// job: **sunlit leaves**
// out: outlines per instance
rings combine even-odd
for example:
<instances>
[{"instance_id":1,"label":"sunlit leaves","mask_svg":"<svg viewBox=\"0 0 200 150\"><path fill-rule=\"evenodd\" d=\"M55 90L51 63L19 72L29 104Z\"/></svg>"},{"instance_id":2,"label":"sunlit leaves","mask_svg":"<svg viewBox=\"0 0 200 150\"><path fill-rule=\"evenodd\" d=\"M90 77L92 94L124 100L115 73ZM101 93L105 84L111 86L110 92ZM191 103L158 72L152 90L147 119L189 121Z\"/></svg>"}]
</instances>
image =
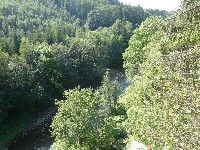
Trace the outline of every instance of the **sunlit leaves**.
<instances>
[{"instance_id":1,"label":"sunlit leaves","mask_svg":"<svg viewBox=\"0 0 200 150\"><path fill-rule=\"evenodd\" d=\"M127 88L126 93L122 96L121 101L127 109L128 118L125 123L129 137L128 140L136 139L146 144L150 144L154 149L198 149L199 145L199 140L200 135L198 134L199 120L199 92L200 87L199 76L199 61L200 55L199 42L199 25L194 18L196 13L193 13L194 10L189 7L179 11L172 16L163 21L153 25L153 22L148 22L150 23L145 30L142 30L143 25L137 30L130 41L129 46L124 55L126 72L132 82L131 86ZM199 4L195 2L191 4L192 7L199 8ZM134 72L139 70L139 75ZM195 12L199 12L199 9L195 9Z\"/></svg>"},{"instance_id":2,"label":"sunlit leaves","mask_svg":"<svg viewBox=\"0 0 200 150\"><path fill-rule=\"evenodd\" d=\"M94 93L93 89L84 89L76 88L76 89L65 91L65 98L68 100L57 101L56 103L58 106L58 112L55 117L51 126L53 130L52 134L55 138L55 142L51 149L56 149L56 146L61 146L58 141L61 141L69 147L75 147L75 149L79 149L79 147L83 147L87 149L92 149L105 148L111 146L114 140L113 133L113 128L112 121L108 121L109 117L110 111L107 99L101 98L98 91Z\"/></svg>"},{"instance_id":3,"label":"sunlit leaves","mask_svg":"<svg viewBox=\"0 0 200 150\"><path fill-rule=\"evenodd\" d=\"M129 47L125 50L127 51L123 54L124 62L124 68L126 68L126 75L130 78L131 78L135 75L138 74L140 64L142 64L145 60L145 54L146 52L144 48L148 43L155 32L156 32L158 23L161 22L161 18L157 17L151 17L153 18L149 18L144 22L142 24L139 28L134 31L134 33L129 42Z\"/></svg>"}]
</instances>

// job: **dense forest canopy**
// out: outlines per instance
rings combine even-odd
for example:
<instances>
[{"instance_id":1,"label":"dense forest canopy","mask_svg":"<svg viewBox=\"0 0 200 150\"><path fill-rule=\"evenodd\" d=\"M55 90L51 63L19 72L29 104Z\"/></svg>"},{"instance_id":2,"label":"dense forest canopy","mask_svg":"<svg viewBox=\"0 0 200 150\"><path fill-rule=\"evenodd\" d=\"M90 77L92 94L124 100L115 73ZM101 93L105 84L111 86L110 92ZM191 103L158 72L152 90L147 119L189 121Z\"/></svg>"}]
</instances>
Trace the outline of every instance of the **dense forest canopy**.
<instances>
[{"instance_id":1,"label":"dense forest canopy","mask_svg":"<svg viewBox=\"0 0 200 150\"><path fill-rule=\"evenodd\" d=\"M125 124L128 136L127 140L130 142L134 139L150 145L154 149L199 149L199 143L200 135L198 129L200 125L199 107L200 101L200 46L200 30L199 26L200 14L200 4L198 0L194 1L185 0L181 10L163 20L160 18L149 18L137 29L135 31L129 42L129 46L123 55L124 59L124 66L126 70L126 75L132 83L130 87L128 87L124 95L121 97L120 102L126 107L127 117Z\"/></svg>"},{"instance_id":2,"label":"dense forest canopy","mask_svg":"<svg viewBox=\"0 0 200 150\"><path fill-rule=\"evenodd\" d=\"M0 0L0 7L0 134L6 127L3 122L12 114L24 112L31 108L53 106L55 99L59 111L54 118L51 126L52 130L52 136L56 139L51 149L124 149L134 139L150 145L155 149L198 149L200 136L197 130L199 126L199 114L200 87L199 83L200 53L199 44L200 40L199 19L200 5L198 0L184 0L180 10L169 16L166 11L147 9L137 6L124 5L117 0ZM127 88L126 92L119 97L120 90L118 82L109 80L107 68L123 67L125 68L125 73L131 85Z\"/></svg>"},{"instance_id":3,"label":"dense forest canopy","mask_svg":"<svg viewBox=\"0 0 200 150\"><path fill-rule=\"evenodd\" d=\"M43 105L47 105L53 102L56 97L60 97L65 89L72 88L78 85L85 86L96 84L100 82L107 67L112 67L122 65L122 59L121 55L124 51L132 34L133 28L141 23L145 18L151 14L140 7L134 7L122 4L116 0L25 0L1 0L0 5L0 51L1 55L0 66L0 93L0 122L13 111L25 110L26 106Z\"/></svg>"}]
</instances>

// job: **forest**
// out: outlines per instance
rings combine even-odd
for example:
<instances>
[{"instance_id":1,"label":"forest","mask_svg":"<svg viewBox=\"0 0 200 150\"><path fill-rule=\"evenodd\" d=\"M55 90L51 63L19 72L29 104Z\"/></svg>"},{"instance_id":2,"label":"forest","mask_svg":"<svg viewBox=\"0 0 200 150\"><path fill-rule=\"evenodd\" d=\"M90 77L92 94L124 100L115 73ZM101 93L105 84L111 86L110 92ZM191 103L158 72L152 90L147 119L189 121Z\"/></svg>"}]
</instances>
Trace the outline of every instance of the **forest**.
<instances>
[{"instance_id":1,"label":"forest","mask_svg":"<svg viewBox=\"0 0 200 150\"><path fill-rule=\"evenodd\" d=\"M54 139L51 150L92 150L97 149L102 150L129 149L132 140L136 140L148 145L153 149L184 149L188 150L200 148L200 136L199 132L200 122L200 22L200 0L183 0L181 8L175 12L167 12L163 10L145 9L139 6L132 6L123 4L116 0L0 0L0 142L0 149L6 147L23 130L34 115L50 106L56 105L58 111L51 122L51 134ZM130 84L122 94L119 83L110 79L107 70L111 68L123 68Z\"/></svg>"}]
</instances>

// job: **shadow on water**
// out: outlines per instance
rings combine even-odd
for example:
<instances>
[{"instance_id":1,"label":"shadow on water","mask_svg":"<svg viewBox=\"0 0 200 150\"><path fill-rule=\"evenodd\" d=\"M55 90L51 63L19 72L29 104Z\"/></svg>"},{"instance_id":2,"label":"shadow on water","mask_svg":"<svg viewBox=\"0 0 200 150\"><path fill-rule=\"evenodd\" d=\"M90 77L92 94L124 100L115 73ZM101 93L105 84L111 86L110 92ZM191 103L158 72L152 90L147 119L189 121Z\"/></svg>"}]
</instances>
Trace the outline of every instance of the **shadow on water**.
<instances>
[{"instance_id":1,"label":"shadow on water","mask_svg":"<svg viewBox=\"0 0 200 150\"><path fill-rule=\"evenodd\" d=\"M52 138L49 130L50 122L50 121L46 123L44 123L46 124L39 127L38 128L33 130L28 133L17 138L17 140L12 143L9 147L8 150L48 150L53 142L53 138Z\"/></svg>"},{"instance_id":2,"label":"shadow on water","mask_svg":"<svg viewBox=\"0 0 200 150\"><path fill-rule=\"evenodd\" d=\"M50 129L50 125L52 121L52 119L56 112L56 108L54 107L50 108L49 108L42 113L41 116L34 120L33 121L21 135L17 137L15 141L12 142L8 148L8 150L47 150L49 149L53 142L53 138L51 136Z\"/></svg>"}]
</instances>

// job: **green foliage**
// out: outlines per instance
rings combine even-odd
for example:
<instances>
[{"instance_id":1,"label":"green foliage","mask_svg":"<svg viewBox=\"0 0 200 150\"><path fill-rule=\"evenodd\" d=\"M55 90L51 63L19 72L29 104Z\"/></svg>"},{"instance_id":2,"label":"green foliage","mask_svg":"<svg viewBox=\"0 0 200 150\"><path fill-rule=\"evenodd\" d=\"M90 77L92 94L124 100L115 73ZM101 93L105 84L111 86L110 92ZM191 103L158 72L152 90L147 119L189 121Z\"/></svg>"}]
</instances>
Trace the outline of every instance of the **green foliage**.
<instances>
[{"instance_id":1,"label":"green foliage","mask_svg":"<svg viewBox=\"0 0 200 150\"><path fill-rule=\"evenodd\" d=\"M157 24L162 21L160 17L150 17L152 18L148 18L145 22L144 21L138 29L134 30L134 33L129 42L129 47L128 47L123 55L124 60L124 67L126 70L126 74L129 79L130 79L135 75L139 73L139 69L140 65L141 64L146 60L145 55L146 51L145 47L148 43L150 40L152 36L157 30Z\"/></svg>"},{"instance_id":2,"label":"green foliage","mask_svg":"<svg viewBox=\"0 0 200 150\"><path fill-rule=\"evenodd\" d=\"M121 139L116 136L116 132L121 130L117 126L116 122L113 118L113 112L115 108L117 101L118 96L117 95L119 91L119 85L116 81L112 83L108 80L110 79L106 75L104 81L101 87L96 90L90 88L82 89L79 87L72 90L65 91L64 95L65 95L66 100L56 101L56 105L58 105L58 112L54 118L51 126L53 131L52 130L52 134L55 138L55 142L51 148L52 149L66 149L64 148L71 149L109 149L117 145L118 147L120 144L118 140L118 144L116 138Z\"/></svg>"},{"instance_id":3,"label":"green foliage","mask_svg":"<svg viewBox=\"0 0 200 150\"><path fill-rule=\"evenodd\" d=\"M57 149L57 145L59 145L60 141L65 143L69 147L74 146L77 150L80 146L86 149L90 149L105 148L112 144L113 138L111 134L112 132L111 124L104 118L108 117L109 111L102 107L105 107L107 102L97 97L95 93L90 89L75 89L64 93L67 101L56 102L59 107L58 112L52 123L52 127L54 131L52 135L56 137L56 143L52 147L52 149Z\"/></svg>"},{"instance_id":4,"label":"green foliage","mask_svg":"<svg viewBox=\"0 0 200 150\"><path fill-rule=\"evenodd\" d=\"M5 79L7 75L7 64L9 63L9 59L7 54L0 51L0 78L1 82L0 89L1 89L0 96L0 122L2 122L4 117L7 115L7 109L9 108L6 108L6 102L3 98L3 96L4 92L2 91L5 85L6 85L5 80Z\"/></svg>"},{"instance_id":5,"label":"green foliage","mask_svg":"<svg viewBox=\"0 0 200 150\"><path fill-rule=\"evenodd\" d=\"M164 18L166 18L168 14L168 12L164 10L154 9L156 10L150 9L146 9L145 12L146 17L153 16L160 16Z\"/></svg>"},{"instance_id":6,"label":"green foliage","mask_svg":"<svg viewBox=\"0 0 200 150\"><path fill-rule=\"evenodd\" d=\"M66 145L70 146L74 145L77 150L80 143L83 147L87 147L91 149L93 148L97 148L95 143L99 143L99 147L100 145L103 147L105 146L100 144L104 144L108 146L107 143L103 143L106 141L101 141L106 137L101 137L104 135L102 135L105 131L107 127L104 127L105 122L107 121L103 119L108 115L109 111L103 110L99 111L105 106L105 102L98 99L92 91L91 89L75 89L64 93L67 101L60 101L56 103L59 107L58 112L52 124L52 128L54 129L53 136L57 137L56 138L55 140L59 139L64 142L65 140ZM106 138L108 143L110 143L108 138L112 138L108 136Z\"/></svg>"},{"instance_id":7,"label":"green foliage","mask_svg":"<svg viewBox=\"0 0 200 150\"><path fill-rule=\"evenodd\" d=\"M0 77L1 82L0 87L1 91L0 98L0 109L3 114L5 114L0 118L3 119L4 117L8 112L8 110L14 109L18 109L20 110L25 106L23 105L28 105L32 104L31 91L30 86L31 88L31 83L33 78L33 74L30 69L28 65L24 62L24 60L19 58L15 56L11 57L2 52L1 53L1 58L2 56L0 70L1 70Z\"/></svg>"},{"instance_id":8,"label":"green foliage","mask_svg":"<svg viewBox=\"0 0 200 150\"><path fill-rule=\"evenodd\" d=\"M85 87L91 86L96 87L100 84L107 67L118 67L122 65L122 54L127 47L129 39L132 34L132 30L142 22L146 18L143 8L139 7L133 7L121 4L118 0L8 0L1 0L0 3L0 90L0 126L4 124L5 119L11 114L24 112L28 108L42 106L53 105L55 98L61 98L64 89L74 88L78 86ZM114 89L107 89L112 91Z\"/></svg>"},{"instance_id":9,"label":"green foliage","mask_svg":"<svg viewBox=\"0 0 200 150\"><path fill-rule=\"evenodd\" d=\"M117 20L109 29L109 34L111 35L112 39L111 38L112 44L112 49L109 55L110 57L110 66L122 66L123 62L122 58L122 54L128 46L128 42L133 32L132 24L130 22L123 20Z\"/></svg>"},{"instance_id":10,"label":"green foliage","mask_svg":"<svg viewBox=\"0 0 200 150\"><path fill-rule=\"evenodd\" d=\"M112 25L116 20L121 18L121 16L120 7L116 5L99 5L93 10L89 12L91 13L88 13L88 17L86 18L88 18L87 22L90 29L93 30L98 28L99 27L108 27Z\"/></svg>"},{"instance_id":11,"label":"green foliage","mask_svg":"<svg viewBox=\"0 0 200 150\"><path fill-rule=\"evenodd\" d=\"M85 25L90 27L90 29L96 29L99 27L108 27L112 25L117 19L121 19L125 18L128 22L129 21L134 25L139 24L145 19L143 14L144 10L140 7L130 7L122 5L117 1L95 0L54 0L46 0L42 1L26 0L9 0L11 1L2 0L0 3L0 26L1 32L0 45L0 49L9 53L10 55L15 53L19 53L19 49L21 40L24 36L28 37L30 41L34 44L39 41L40 42L47 42L48 44L59 43L65 43L66 36L74 37L77 29ZM132 14L128 14L129 11Z\"/></svg>"},{"instance_id":12,"label":"green foliage","mask_svg":"<svg viewBox=\"0 0 200 150\"><path fill-rule=\"evenodd\" d=\"M125 122L125 126L128 134L127 142L129 142L133 139L140 141L147 145L151 145L152 149L198 149L200 136L198 132L199 122L199 109L200 97L199 93L200 85L199 79L200 67L199 58L200 54L199 43L200 42L199 35L200 33L196 13L200 11L198 2L191 5L196 9L187 8L183 7L183 10L181 10L159 23L152 22L148 18L140 28L135 31L135 33L130 41L129 47L124 54L126 71L127 75L132 83L127 89L125 93L120 100L126 109L128 118ZM141 34L142 39L133 40L136 36L139 38ZM144 31L143 28L145 24L148 25ZM136 69L134 66L136 63L139 63ZM139 71L139 74L134 73Z\"/></svg>"},{"instance_id":13,"label":"green foliage","mask_svg":"<svg viewBox=\"0 0 200 150\"><path fill-rule=\"evenodd\" d=\"M144 17L146 17L144 11L144 9L143 8L139 6L135 6L125 5L126 6L122 7L122 12L124 19L125 17L127 21L131 22L134 26L134 28L138 27L142 22L143 21L147 18Z\"/></svg>"}]
</instances>

